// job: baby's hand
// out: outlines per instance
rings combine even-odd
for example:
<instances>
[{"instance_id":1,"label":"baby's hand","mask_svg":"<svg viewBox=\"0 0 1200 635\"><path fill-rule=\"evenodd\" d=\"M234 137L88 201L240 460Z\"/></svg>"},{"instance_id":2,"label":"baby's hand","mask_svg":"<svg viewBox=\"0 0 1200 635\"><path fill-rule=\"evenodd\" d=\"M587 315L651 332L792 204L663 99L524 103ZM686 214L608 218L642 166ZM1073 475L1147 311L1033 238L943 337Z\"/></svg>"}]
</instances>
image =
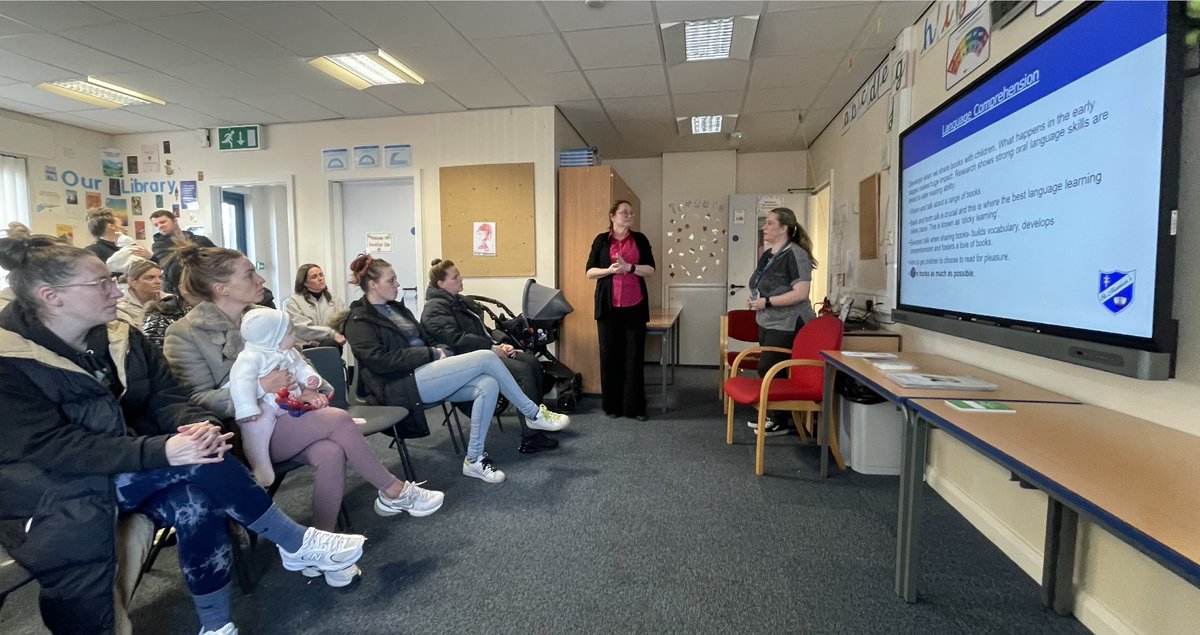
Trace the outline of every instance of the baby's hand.
<instances>
[{"instance_id":1,"label":"baby's hand","mask_svg":"<svg viewBox=\"0 0 1200 635\"><path fill-rule=\"evenodd\" d=\"M314 376L310 376L305 382L308 387L315 389L320 387L321 383L321 378Z\"/></svg>"}]
</instances>

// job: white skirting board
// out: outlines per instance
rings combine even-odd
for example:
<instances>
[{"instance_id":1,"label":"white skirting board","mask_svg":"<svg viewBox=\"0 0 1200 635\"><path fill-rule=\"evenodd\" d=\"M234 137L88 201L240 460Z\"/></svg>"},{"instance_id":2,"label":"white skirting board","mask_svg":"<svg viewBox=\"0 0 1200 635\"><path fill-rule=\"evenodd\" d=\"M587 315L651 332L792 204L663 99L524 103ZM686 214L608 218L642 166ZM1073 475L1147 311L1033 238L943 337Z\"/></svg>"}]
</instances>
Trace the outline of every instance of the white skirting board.
<instances>
[{"instance_id":1,"label":"white skirting board","mask_svg":"<svg viewBox=\"0 0 1200 635\"><path fill-rule=\"evenodd\" d=\"M1040 583L1043 560L1041 550L1028 543L1005 525L1000 520L932 466L926 466L926 480L935 491L1029 576ZM1136 635L1140 632L1133 628L1099 601L1082 590L1075 589L1075 617L1087 628L1098 635Z\"/></svg>"}]
</instances>

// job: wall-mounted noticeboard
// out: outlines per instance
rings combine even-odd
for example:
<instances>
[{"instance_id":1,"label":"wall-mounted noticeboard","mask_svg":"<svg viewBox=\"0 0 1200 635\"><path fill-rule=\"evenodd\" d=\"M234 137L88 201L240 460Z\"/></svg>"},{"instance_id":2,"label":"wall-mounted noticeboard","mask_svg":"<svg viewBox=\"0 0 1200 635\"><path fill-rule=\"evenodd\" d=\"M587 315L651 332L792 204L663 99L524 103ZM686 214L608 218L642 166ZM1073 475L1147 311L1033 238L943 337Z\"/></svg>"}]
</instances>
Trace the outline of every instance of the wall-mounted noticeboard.
<instances>
[{"instance_id":1,"label":"wall-mounted noticeboard","mask_svg":"<svg viewBox=\"0 0 1200 635\"><path fill-rule=\"evenodd\" d=\"M536 267L534 173L534 163L519 163L444 167L440 169L440 182L442 249L440 258L453 260L464 277L534 277ZM488 238L495 241L485 249L478 249L483 238L476 229L478 223L486 223L493 229Z\"/></svg>"}]
</instances>

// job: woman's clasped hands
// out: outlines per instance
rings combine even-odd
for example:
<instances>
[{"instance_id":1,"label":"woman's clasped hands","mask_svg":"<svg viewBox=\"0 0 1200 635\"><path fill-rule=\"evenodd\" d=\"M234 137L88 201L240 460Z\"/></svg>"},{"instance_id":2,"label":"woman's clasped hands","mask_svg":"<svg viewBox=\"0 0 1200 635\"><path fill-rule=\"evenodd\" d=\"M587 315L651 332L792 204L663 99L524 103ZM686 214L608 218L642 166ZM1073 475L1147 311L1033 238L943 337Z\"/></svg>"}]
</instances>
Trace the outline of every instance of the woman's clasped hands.
<instances>
[{"instance_id":1,"label":"woman's clasped hands","mask_svg":"<svg viewBox=\"0 0 1200 635\"><path fill-rule=\"evenodd\" d=\"M221 462L225 453L232 448L229 441L233 436L233 432L223 433L220 427L209 422L197 422L177 427L178 433L167 439L165 450L168 463L173 466L178 466Z\"/></svg>"}]
</instances>

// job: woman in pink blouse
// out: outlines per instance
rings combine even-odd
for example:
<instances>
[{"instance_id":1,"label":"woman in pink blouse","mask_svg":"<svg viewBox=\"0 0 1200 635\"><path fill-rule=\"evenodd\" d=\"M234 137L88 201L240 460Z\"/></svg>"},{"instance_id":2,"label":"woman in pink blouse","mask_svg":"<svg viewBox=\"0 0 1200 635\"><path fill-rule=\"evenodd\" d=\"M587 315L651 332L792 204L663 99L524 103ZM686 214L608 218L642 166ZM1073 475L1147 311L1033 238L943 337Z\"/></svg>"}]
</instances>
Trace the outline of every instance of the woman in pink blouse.
<instances>
[{"instance_id":1,"label":"woman in pink blouse","mask_svg":"<svg viewBox=\"0 0 1200 635\"><path fill-rule=\"evenodd\" d=\"M629 201L616 201L609 213L610 229L598 235L593 242L587 264L586 277L597 281L595 295L595 318L598 323L602 401L603 410L611 418L625 416L642 421L646 420L643 365L647 323L649 319L648 296L645 278L654 273L655 265L650 244L645 235L631 229L635 214Z\"/></svg>"}]
</instances>

